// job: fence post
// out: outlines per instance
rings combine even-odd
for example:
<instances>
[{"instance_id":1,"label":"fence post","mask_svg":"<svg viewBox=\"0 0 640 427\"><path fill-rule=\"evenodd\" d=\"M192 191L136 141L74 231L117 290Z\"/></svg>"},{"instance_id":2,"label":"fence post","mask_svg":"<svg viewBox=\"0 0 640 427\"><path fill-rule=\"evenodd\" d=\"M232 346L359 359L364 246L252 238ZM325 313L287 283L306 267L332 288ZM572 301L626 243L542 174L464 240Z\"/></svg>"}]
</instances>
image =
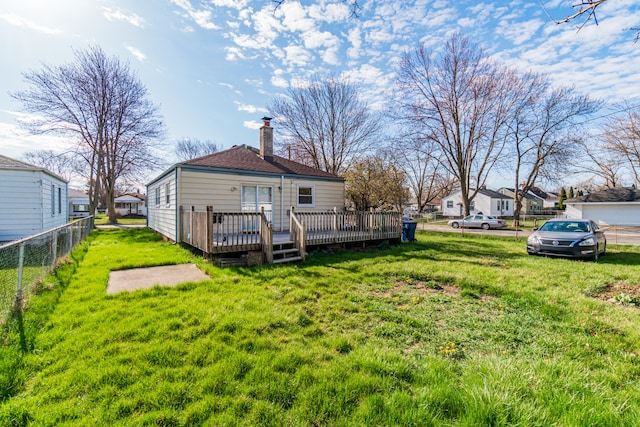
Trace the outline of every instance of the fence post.
<instances>
[{"instance_id":1,"label":"fence post","mask_svg":"<svg viewBox=\"0 0 640 427\"><path fill-rule=\"evenodd\" d=\"M207 253L211 253L213 248L213 206L207 206L207 217L205 229L206 231L206 243Z\"/></svg>"},{"instance_id":2,"label":"fence post","mask_svg":"<svg viewBox=\"0 0 640 427\"><path fill-rule=\"evenodd\" d=\"M52 247L52 253L50 269L52 272L55 268L57 256L58 236L58 235L57 231L53 231L53 239L51 249Z\"/></svg>"},{"instance_id":3,"label":"fence post","mask_svg":"<svg viewBox=\"0 0 640 427\"><path fill-rule=\"evenodd\" d=\"M178 233L176 241L178 243L183 242L184 226L183 228L184 222L184 207L181 205L179 208L178 229Z\"/></svg>"},{"instance_id":4,"label":"fence post","mask_svg":"<svg viewBox=\"0 0 640 427\"><path fill-rule=\"evenodd\" d=\"M22 286L23 276L24 254L24 248L25 242L19 244L19 248L18 271L18 277L17 290L16 301L22 301Z\"/></svg>"}]
</instances>

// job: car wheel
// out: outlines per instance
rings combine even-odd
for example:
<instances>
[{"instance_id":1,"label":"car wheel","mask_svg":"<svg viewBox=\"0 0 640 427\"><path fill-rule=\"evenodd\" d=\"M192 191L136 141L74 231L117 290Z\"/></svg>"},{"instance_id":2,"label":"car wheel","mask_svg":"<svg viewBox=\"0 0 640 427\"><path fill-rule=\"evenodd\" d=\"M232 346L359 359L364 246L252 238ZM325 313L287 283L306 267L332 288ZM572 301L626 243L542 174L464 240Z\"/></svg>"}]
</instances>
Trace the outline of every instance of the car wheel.
<instances>
[{"instance_id":1,"label":"car wheel","mask_svg":"<svg viewBox=\"0 0 640 427\"><path fill-rule=\"evenodd\" d=\"M606 241L603 246L603 249L601 254L600 254L601 256L605 255L607 250L606 245Z\"/></svg>"},{"instance_id":2,"label":"car wheel","mask_svg":"<svg viewBox=\"0 0 640 427\"><path fill-rule=\"evenodd\" d=\"M457 229L457 228L461 227L460 226L458 222L453 222L451 225L452 227Z\"/></svg>"},{"instance_id":3,"label":"car wheel","mask_svg":"<svg viewBox=\"0 0 640 427\"><path fill-rule=\"evenodd\" d=\"M482 229L484 230L488 230L490 229L490 225L487 223L483 223L481 226Z\"/></svg>"}]
</instances>

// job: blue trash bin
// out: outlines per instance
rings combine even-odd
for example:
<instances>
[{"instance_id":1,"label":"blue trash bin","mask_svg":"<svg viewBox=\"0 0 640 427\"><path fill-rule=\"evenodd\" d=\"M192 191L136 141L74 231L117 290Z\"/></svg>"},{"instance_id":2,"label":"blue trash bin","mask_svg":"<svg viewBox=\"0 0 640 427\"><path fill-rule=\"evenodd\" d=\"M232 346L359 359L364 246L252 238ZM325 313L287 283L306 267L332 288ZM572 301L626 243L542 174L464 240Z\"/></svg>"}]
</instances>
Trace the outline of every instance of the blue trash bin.
<instances>
[{"instance_id":1,"label":"blue trash bin","mask_svg":"<svg viewBox=\"0 0 640 427\"><path fill-rule=\"evenodd\" d=\"M404 220L402 224L402 241L408 241L412 242L416 240L415 237L415 233L417 225L418 224L414 221L408 221Z\"/></svg>"}]
</instances>

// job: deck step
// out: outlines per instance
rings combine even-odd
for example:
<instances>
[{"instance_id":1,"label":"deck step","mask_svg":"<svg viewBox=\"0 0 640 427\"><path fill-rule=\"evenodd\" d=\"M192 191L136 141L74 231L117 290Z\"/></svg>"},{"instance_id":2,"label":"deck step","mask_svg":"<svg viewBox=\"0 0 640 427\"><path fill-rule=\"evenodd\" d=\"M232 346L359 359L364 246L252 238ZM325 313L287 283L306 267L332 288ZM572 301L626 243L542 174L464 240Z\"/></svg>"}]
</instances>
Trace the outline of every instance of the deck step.
<instances>
[{"instance_id":1,"label":"deck step","mask_svg":"<svg viewBox=\"0 0 640 427\"><path fill-rule=\"evenodd\" d=\"M275 250L273 251L273 255L280 255L292 253L299 253L299 249L295 248L291 248L287 249L283 249Z\"/></svg>"},{"instance_id":2,"label":"deck step","mask_svg":"<svg viewBox=\"0 0 640 427\"><path fill-rule=\"evenodd\" d=\"M289 257L277 259L274 259L273 262L275 264L280 263L293 262L302 260L302 257L300 256L296 256L294 257Z\"/></svg>"}]
</instances>

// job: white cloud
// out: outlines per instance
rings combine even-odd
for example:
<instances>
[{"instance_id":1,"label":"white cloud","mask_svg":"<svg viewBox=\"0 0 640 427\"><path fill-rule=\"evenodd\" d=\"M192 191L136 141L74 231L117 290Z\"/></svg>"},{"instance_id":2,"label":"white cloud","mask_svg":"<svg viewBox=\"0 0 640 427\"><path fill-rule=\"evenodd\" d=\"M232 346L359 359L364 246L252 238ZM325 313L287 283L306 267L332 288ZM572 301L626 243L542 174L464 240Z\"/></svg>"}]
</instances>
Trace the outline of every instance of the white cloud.
<instances>
[{"instance_id":1,"label":"white cloud","mask_svg":"<svg viewBox=\"0 0 640 427\"><path fill-rule=\"evenodd\" d=\"M211 0L211 3L216 6L221 7L226 7L235 9L240 10L247 8L247 6L249 2L249 0Z\"/></svg>"},{"instance_id":2,"label":"white cloud","mask_svg":"<svg viewBox=\"0 0 640 427\"><path fill-rule=\"evenodd\" d=\"M170 0L173 4L177 6L184 11L183 17L191 19L199 26L204 29L210 30L219 29L221 28L211 22L212 16L211 10L196 10L191 4L190 0Z\"/></svg>"},{"instance_id":3,"label":"white cloud","mask_svg":"<svg viewBox=\"0 0 640 427\"><path fill-rule=\"evenodd\" d=\"M50 35L61 34L62 30L57 29L43 26L35 23L19 16L15 14L11 14L3 13L5 14L0 14L0 18L13 26L20 27Z\"/></svg>"},{"instance_id":4,"label":"white cloud","mask_svg":"<svg viewBox=\"0 0 640 427\"><path fill-rule=\"evenodd\" d=\"M125 44L125 48L138 60L140 61L144 61L146 59L146 55L138 49L132 46Z\"/></svg>"},{"instance_id":5,"label":"white cloud","mask_svg":"<svg viewBox=\"0 0 640 427\"><path fill-rule=\"evenodd\" d=\"M275 70L271 78L271 84L276 87L285 88L289 86L289 84L287 80L283 77L284 71L280 69L276 69L278 70Z\"/></svg>"},{"instance_id":6,"label":"white cloud","mask_svg":"<svg viewBox=\"0 0 640 427\"><path fill-rule=\"evenodd\" d=\"M259 112L263 113L267 113L268 112L265 108L259 107L252 105L243 104L237 101L233 101L238 107L238 111L248 112L249 113L253 114Z\"/></svg>"},{"instance_id":7,"label":"white cloud","mask_svg":"<svg viewBox=\"0 0 640 427\"><path fill-rule=\"evenodd\" d=\"M284 50L286 53L285 63L288 65L299 66L306 66L308 62L312 60L312 55L305 49L301 46L292 45L284 48Z\"/></svg>"},{"instance_id":8,"label":"white cloud","mask_svg":"<svg viewBox=\"0 0 640 427\"><path fill-rule=\"evenodd\" d=\"M260 129L263 125L263 123L258 121L252 120L250 121L244 121L243 123L243 127L251 129L256 130Z\"/></svg>"},{"instance_id":9,"label":"white cloud","mask_svg":"<svg viewBox=\"0 0 640 427\"><path fill-rule=\"evenodd\" d=\"M112 9L107 7L103 7L103 14L107 20L111 21L116 20L123 21L140 28L144 28L145 24L145 20L141 17L134 13L130 12L126 12L120 9Z\"/></svg>"}]
</instances>

